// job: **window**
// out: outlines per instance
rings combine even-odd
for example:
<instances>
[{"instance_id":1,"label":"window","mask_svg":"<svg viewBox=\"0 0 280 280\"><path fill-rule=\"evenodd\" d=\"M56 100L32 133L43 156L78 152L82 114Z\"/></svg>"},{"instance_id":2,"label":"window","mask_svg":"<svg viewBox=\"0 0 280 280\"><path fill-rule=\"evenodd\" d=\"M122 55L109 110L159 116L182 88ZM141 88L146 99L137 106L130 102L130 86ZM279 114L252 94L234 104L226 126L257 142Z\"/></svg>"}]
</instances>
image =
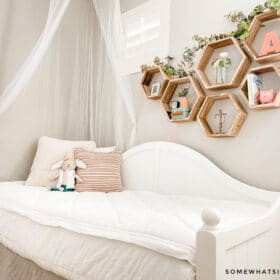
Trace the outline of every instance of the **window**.
<instances>
[{"instance_id":1,"label":"window","mask_svg":"<svg viewBox=\"0 0 280 280\"><path fill-rule=\"evenodd\" d=\"M147 63L151 63L153 58L157 55L163 57L167 55L169 51L169 33L170 11L170 0L150 0L139 6L126 12L122 15L126 44L126 56L124 66L124 74L139 72L141 64Z\"/></svg>"}]
</instances>

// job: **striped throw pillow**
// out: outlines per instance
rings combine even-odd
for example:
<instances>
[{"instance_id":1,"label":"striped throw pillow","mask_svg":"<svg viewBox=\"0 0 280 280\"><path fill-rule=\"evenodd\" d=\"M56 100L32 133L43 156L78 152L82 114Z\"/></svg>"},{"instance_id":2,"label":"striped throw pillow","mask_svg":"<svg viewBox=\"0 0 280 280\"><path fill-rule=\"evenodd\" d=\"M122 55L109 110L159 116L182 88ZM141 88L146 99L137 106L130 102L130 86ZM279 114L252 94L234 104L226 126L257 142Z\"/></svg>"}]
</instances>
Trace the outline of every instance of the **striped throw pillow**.
<instances>
[{"instance_id":1,"label":"striped throw pillow","mask_svg":"<svg viewBox=\"0 0 280 280\"><path fill-rule=\"evenodd\" d=\"M82 179L81 183L77 182L75 188L76 191L80 192L85 191L108 192L122 191L123 187L121 181L121 162L122 160L120 151L108 152L95 152L89 151L79 148L74 151L75 155L75 159L82 160L86 165L86 169L77 169L77 175Z\"/></svg>"}]
</instances>

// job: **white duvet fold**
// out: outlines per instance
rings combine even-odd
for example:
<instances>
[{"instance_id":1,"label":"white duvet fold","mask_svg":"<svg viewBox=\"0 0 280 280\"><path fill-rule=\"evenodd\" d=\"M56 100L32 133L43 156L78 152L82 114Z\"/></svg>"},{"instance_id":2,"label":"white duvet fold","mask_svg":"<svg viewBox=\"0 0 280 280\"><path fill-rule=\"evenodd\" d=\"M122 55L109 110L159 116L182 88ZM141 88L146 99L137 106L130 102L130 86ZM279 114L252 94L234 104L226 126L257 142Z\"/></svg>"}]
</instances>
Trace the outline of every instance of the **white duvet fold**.
<instances>
[{"instance_id":1,"label":"white duvet fold","mask_svg":"<svg viewBox=\"0 0 280 280\"><path fill-rule=\"evenodd\" d=\"M115 240L111 240L77 233L58 227L53 227L42 225L33 221L28 218L6 210L0 209L0 245L3 244L8 248L19 255L34 262L40 267L61 276L65 279L72 280L141 280L153 279L168 280L174 279L179 280L194 280L194 268L188 262L160 254L148 249L127 243ZM17 266L18 271L17 263L13 263L3 260L3 256L0 251L0 267L0 276L1 270ZM30 270L29 266L26 266L24 270ZM29 280L29 278L21 278L19 279Z\"/></svg>"},{"instance_id":2,"label":"white duvet fold","mask_svg":"<svg viewBox=\"0 0 280 280\"><path fill-rule=\"evenodd\" d=\"M231 227L243 223L265 212L268 206L256 201L249 202L212 200L185 196L163 195L145 191L126 191L115 193L73 193L51 192L44 188L36 187L29 187L19 183L0 183L0 208L25 216L40 224L57 227L61 227L78 233L127 242L148 248L163 254L194 263L196 231L203 225L200 217L202 209L209 207L218 207L222 215L222 227Z\"/></svg>"}]
</instances>

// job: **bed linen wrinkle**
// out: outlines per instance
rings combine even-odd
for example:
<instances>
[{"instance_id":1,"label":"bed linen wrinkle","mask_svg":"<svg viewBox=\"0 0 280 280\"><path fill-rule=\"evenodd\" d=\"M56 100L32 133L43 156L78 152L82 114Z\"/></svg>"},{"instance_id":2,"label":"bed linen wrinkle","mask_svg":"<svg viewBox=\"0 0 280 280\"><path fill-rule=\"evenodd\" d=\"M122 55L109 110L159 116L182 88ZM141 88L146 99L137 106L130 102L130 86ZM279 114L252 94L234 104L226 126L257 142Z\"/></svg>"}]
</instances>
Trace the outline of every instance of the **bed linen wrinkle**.
<instances>
[{"instance_id":1,"label":"bed linen wrinkle","mask_svg":"<svg viewBox=\"0 0 280 280\"><path fill-rule=\"evenodd\" d=\"M67 279L80 280L145 280L149 279L164 280L174 279L179 280L193 280L194 272L193 268L189 263L172 257L164 256L153 251L135 245L113 240L98 238L92 236L80 234L57 227L50 227L39 224L27 218L17 214L0 209L0 242L11 250L28 259L32 260L38 265L46 270L51 271ZM18 230L14 231L14 224L17 224Z\"/></svg>"},{"instance_id":2,"label":"bed linen wrinkle","mask_svg":"<svg viewBox=\"0 0 280 280\"><path fill-rule=\"evenodd\" d=\"M270 207L251 198L251 202L235 201L223 201L204 198L197 198L184 195L167 195L144 191L126 191L115 193L72 193L50 192L43 188L35 187L27 187L14 183L0 183L0 208L12 211L44 225L64 228L78 233L127 242L150 249L162 254L189 261L194 264L196 232L202 226L201 215L202 208L219 206L222 212L222 227L230 227L244 223L264 213Z\"/></svg>"}]
</instances>

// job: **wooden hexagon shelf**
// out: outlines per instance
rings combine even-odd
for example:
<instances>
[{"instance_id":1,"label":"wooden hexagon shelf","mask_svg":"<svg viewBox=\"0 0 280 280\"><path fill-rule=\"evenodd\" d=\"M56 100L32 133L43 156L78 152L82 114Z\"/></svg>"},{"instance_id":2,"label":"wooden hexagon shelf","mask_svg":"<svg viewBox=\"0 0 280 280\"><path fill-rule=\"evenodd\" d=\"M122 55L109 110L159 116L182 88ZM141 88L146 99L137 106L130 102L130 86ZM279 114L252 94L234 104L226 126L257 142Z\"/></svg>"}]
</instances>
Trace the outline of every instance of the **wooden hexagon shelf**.
<instances>
[{"instance_id":1,"label":"wooden hexagon shelf","mask_svg":"<svg viewBox=\"0 0 280 280\"><path fill-rule=\"evenodd\" d=\"M276 11L269 11L255 16L254 20L253 20L249 29L249 37L244 41L244 45L248 52L254 60L258 62L259 63L268 63L280 60L280 53L274 53L263 56L260 56L255 49L253 45L257 35L260 30L261 27L267 22L271 21L275 19L280 18Z\"/></svg>"},{"instance_id":2,"label":"wooden hexagon shelf","mask_svg":"<svg viewBox=\"0 0 280 280\"><path fill-rule=\"evenodd\" d=\"M219 94L207 96L198 114L198 119L205 133L208 137L233 137L237 135L247 115L246 111L243 108L240 102L237 97L233 94L229 93L222 93L224 94ZM229 130L225 133L215 133L208 122L207 118L209 114L212 107L216 101L226 100L228 99L233 104L235 111L236 109L236 114L234 119L231 125Z\"/></svg>"},{"instance_id":3,"label":"wooden hexagon shelf","mask_svg":"<svg viewBox=\"0 0 280 280\"><path fill-rule=\"evenodd\" d=\"M164 73L161 67L159 66L154 66L144 71L141 83L142 87L147 98L155 100L156 99L160 99L162 96L166 88L171 77ZM160 88L157 94L155 95L152 94L152 90L151 88L153 80L156 74L157 75L158 75L160 80L157 80L157 83L160 83Z\"/></svg>"},{"instance_id":4,"label":"wooden hexagon shelf","mask_svg":"<svg viewBox=\"0 0 280 280\"><path fill-rule=\"evenodd\" d=\"M161 103L166 114L170 122L187 122L194 121L199 110L202 104L205 97L205 94L198 80L193 77L184 77L186 78L181 78L175 79L170 81L162 97L161 102ZM179 85L183 85L185 84L189 84L193 87L193 91L196 96L195 100L191 108L191 110L187 118L181 119L171 119L168 112L171 112L170 102L176 90Z\"/></svg>"},{"instance_id":5,"label":"wooden hexagon shelf","mask_svg":"<svg viewBox=\"0 0 280 280\"><path fill-rule=\"evenodd\" d=\"M223 39L213 42L211 42L205 47L197 68L197 71L202 81L205 88L209 90L218 90L238 87L250 65L250 60L247 56L243 51L238 41L235 38L231 37L229 38ZM231 45L235 46L236 50L240 54L241 58L240 62L232 77L231 81L227 83L223 84L212 84L209 78L206 73L206 69L208 65L211 58L216 50L224 47L231 46Z\"/></svg>"},{"instance_id":6,"label":"wooden hexagon shelf","mask_svg":"<svg viewBox=\"0 0 280 280\"><path fill-rule=\"evenodd\" d=\"M248 95L248 86L247 79L245 78L241 86L241 91L242 95L247 102L249 107L249 108L259 110L270 109L279 108L280 106L280 92L278 92L273 102L271 103L265 104L251 105L249 104ZM270 64L272 65L268 65L255 68L249 70L248 74L252 73L258 75L267 73L274 72L278 75L280 82L280 70L276 65Z\"/></svg>"}]
</instances>

